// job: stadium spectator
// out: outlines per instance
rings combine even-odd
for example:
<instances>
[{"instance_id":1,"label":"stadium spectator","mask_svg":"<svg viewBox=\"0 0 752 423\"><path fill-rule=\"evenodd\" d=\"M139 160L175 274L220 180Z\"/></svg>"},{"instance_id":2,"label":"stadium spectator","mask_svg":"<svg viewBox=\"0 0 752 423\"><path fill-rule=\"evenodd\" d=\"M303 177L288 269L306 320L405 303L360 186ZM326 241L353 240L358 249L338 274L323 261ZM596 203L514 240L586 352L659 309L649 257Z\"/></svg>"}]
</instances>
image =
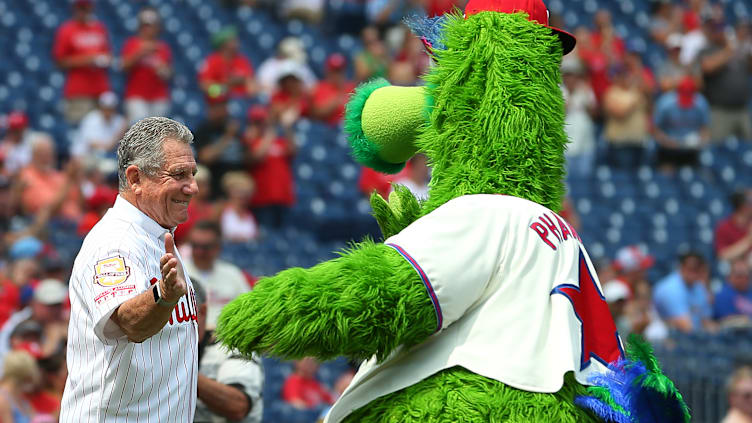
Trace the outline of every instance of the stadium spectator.
<instances>
[{"instance_id":1,"label":"stadium spectator","mask_svg":"<svg viewBox=\"0 0 752 423\"><path fill-rule=\"evenodd\" d=\"M287 62L281 65L277 87L270 100L270 110L272 118L276 121L291 119L295 123L299 117L310 115L310 97L303 82L303 77L300 71L298 64L292 60L288 60Z\"/></svg>"},{"instance_id":2,"label":"stadium spectator","mask_svg":"<svg viewBox=\"0 0 752 423\"><path fill-rule=\"evenodd\" d=\"M295 371L285 381L282 390L282 398L288 403L297 408L304 409L309 409L333 403L333 395L315 378L319 365L315 358L310 357L306 357L302 359L295 361Z\"/></svg>"},{"instance_id":3,"label":"stadium spectator","mask_svg":"<svg viewBox=\"0 0 752 423\"><path fill-rule=\"evenodd\" d=\"M65 99L64 116L69 123L77 124L87 113L95 108L97 99L100 95L110 89L108 71L112 61L112 57L106 29L102 23L95 19L93 12L94 0L74 0L73 5L73 18L61 25L55 36L53 51L54 57L60 67L68 73L63 95Z\"/></svg>"},{"instance_id":4,"label":"stadium spectator","mask_svg":"<svg viewBox=\"0 0 752 423\"><path fill-rule=\"evenodd\" d=\"M655 305L662 319L672 328L687 332L713 329L711 297L706 286L709 276L708 266L705 260L700 254L693 252L683 253L679 258L679 268L656 283L653 293Z\"/></svg>"},{"instance_id":5,"label":"stadium spectator","mask_svg":"<svg viewBox=\"0 0 752 423\"><path fill-rule=\"evenodd\" d=\"M286 71L291 64L297 68L297 73L302 80L307 89L312 88L316 82L316 78L313 72L307 64L307 56L304 45L299 38L290 36L283 39L278 43L276 55L268 58L258 67L257 77L261 91L270 96L272 95L277 88L277 83L281 76L280 73Z\"/></svg>"},{"instance_id":6,"label":"stadium spectator","mask_svg":"<svg viewBox=\"0 0 752 423\"><path fill-rule=\"evenodd\" d=\"M281 14L284 19L299 19L314 25L320 23L324 12L325 0L285 0L278 5L281 9Z\"/></svg>"},{"instance_id":7,"label":"stadium spectator","mask_svg":"<svg viewBox=\"0 0 752 423\"><path fill-rule=\"evenodd\" d=\"M189 258L184 261L184 269L193 278L193 275L200 280L207 297L205 302L207 307L206 324L206 331L213 331L216 327L218 317L221 310L225 305L243 293L248 292L250 287L241 269L227 261L220 260L222 235L220 226L216 222L208 220L201 220L194 225L190 232L188 241L191 253Z\"/></svg>"},{"instance_id":8,"label":"stadium spectator","mask_svg":"<svg viewBox=\"0 0 752 423\"><path fill-rule=\"evenodd\" d=\"M649 99L651 100L656 91L656 81L653 73L651 69L643 63L642 56L633 44L628 44L625 53L623 61L629 75L634 79L637 86L644 94Z\"/></svg>"},{"instance_id":9,"label":"stadium spectator","mask_svg":"<svg viewBox=\"0 0 752 423\"><path fill-rule=\"evenodd\" d=\"M714 244L716 256L721 260L731 261L739 257L748 258L752 248L752 204L752 192L748 190L740 190L731 195L730 200L733 211L731 215L719 222L715 230Z\"/></svg>"},{"instance_id":10,"label":"stadium spectator","mask_svg":"<svg viewBox=\"0 0 752 423\"><path fill-rule=\"evenodd\" d=\"M720 423L748 423L752 422L752 367L747 366L743 366L736 369L729 378L726 386L726 390L728 397L729 409L726 415Z\"/></svg>"},{"instance_id":11,"label":"stadium spectator","mask_svg":"<svg viewBox=\"0 0 752 423\"><path fill-rule=\"evenodd\" d=\"M582 26L575 29L575 34L577 41L575 50L584 65L586 69L586 73L594 94L599 105L603 103L603 97L611 82L609 74L609 70L612 65L611 60L608 55L593 44L591 33L587 27ZM570 59L562 59L563 62Z\"/></svg>"},{"instance_id":12,"label":"stadium spectator","mask_svg":"<svg viewBox=\"0 0 752 423\"><path fill-rule=\"evenodd\" d=\"M735 323L740 321L746 324L752 323L752 290L750 284L750 272L749 265L744 258L736 258L730 262L730 270L726 281L719 292L715 294L713 306L713 318L724 323Z\"/></svg>"},{"instance_id":13,"label":"stadium spectator","mask_svg":"<svg viewBox=\"0 0 752 423\"><path fill-rule=\"evenodd\" d=\"M195 177L196 182L199 189L198 194L194 196L188 208L188 220L175 229L175 241L177 245L181 245L186 241L191 229L198 221L207 220L217 222L223 206L218 202L211 201L212 196L211 185L212 175L208 168L202 165L198 165Z\"/></svg>"},{"instance_id":14,"label":"stadium spectator","mask_svg":"<svg viewBox=\"0 0 752 423\"><path fill-rule=\"evenodd\" d=\"M254 96L257 91L257 84L254 78L254 70L251 62L239 50L239 43L236 30L232 27L227 27L212 35L212 41L215 51L207 57L201 66L198 76L201 89L210 97L215 97L226 93L233 97L244 98Z\"/></svg>"},{"instance_id":15,"label":"stadium spectator","mask_svg":"<svg viewBox=\"0 0 752 423\"><path fill-rule=\"evenodd\" d=\"M98 107L90 112L82 119L78 135L71 145L71 156L77 158L88 156L94 159L113 158L116 152L117 144L127 128L126 118L117 111L118 99L116 94L108 91L99 96Z\"/></svg>"},{"instance_id":16,"label":"stadium spectator","mask_svg":"<svg viewBox=\"0 0 752 423\"><path fill-rule=\"evenodd\" d=\"M682 10L680 6L674 4L669 0L660 0L653 3L654 11L651 17L650 32L651 37L659 44L665 44L671 35L679 33L683 30L682 25Z\"/></svg>"},{"instance_id":17,"label":"stadium spectator","mask_svg":"<svg viewBox=\"0 0 752 423\"><path fill-rule=\"evenodd\" d=\"M198 160L208 168L211 174L210 182L212 199L217 199L222 192L221 181L225 173L244 169L244 147L241 141L240 123L231 117L228 110L228 98L224 94L214 97L207 97L208 109L207 119L195 130L195 142L194 147L197 153Z\"/></svg>"},{"instance_id":18,"label":"stadium spectator","mask_svg":"<svg viewBox=\"0 0 752 423\"><path fill-rule=\"evenodd\" d=\"M702 148L708 143L710 135L708 128L710 121L710 109L704 97L696 91L694 79L690 76L685 76L680 82L675 91L665 93L658 98L655 105L653 122L654 138L657 143L657 161L659 166L669 171L676 167L687 165L692 166L697 166L699 162L699 154Z\"/></svg>"},{"instance_id":19,"label":"stadium spectator","mask_svg":"<svg viewBox=\"0 0 752 423\"><path fill-rule=\"evenodd\" d=\"M402 63L408 65L411 69L416 78L421 75L427 72L431 65L431 59L427 53L426 48L420 38L416 37L408 28L402 28L402 45L400 49L394 57L394 63Z\"/></svg>"},{"instance_id":20,"label":"stadium spectator","mask_svg":"<svg viewBox=\"0 0 752 423\"><path fill-rule=\"evenodd\" d=\"M381 37L377 28L373 26L368 26L361 31L361 41L364 49L358 53L355 58L355 74L356 82L363 82L375 78L386 78L390 61L388 51Z\"/></svg>"},{"instance_id":21,"label":"stadium spectator","mask_svg":"<svg viewBox=\"0 0 752 423\"><path fill-rule=\"evenodd\" d=\"M682 20L685 31L682 38L682 45L679 57L682 64L686 66L693 66L696 62L698 54L704 49L707 44L706 29L707 31L707 18L705 23L701 23L700 16L690 9L686 9Z\"/></svg>"},{"instance_id":22,"label":"stadium spectator","mask_svg":"<svg viewBox=\"0 0 752 423\"><path fill-rule=\"evenodd\" d=\"M7 355L4 361L2 376L0 380L0 421L15 423L30 423L35 416L34 411L24 395L32 391L40 379L40 371L33 356L25 351L13 351Z\"/></svg>"},{"instance_id":23,"label":"stadium spectator","mask_svg":"<svg viewBox=\"0 0 752 423\"><path fill-rule=\"evenodd\" d=\"M292 168L292 161L296 153L295 136L289 114L285 116L288 120L280 122L283 134L278 134L277 130L271 123L268 111L265 107L256 105L248 109L248 125L245 131L244 136L251 176L256 183L256 189L251 201L253 212L260 224L279 227L285 223L289 208L293 206L295 201L295 195L294 176Z\"/></svg>"},{"instance_id":24,"label":"stadium spectator","mask_svg":"<svg viewBox=\"0 0 752 423\"><path fill-rule=\"evenodd\" d=\"M641 85L640 76L629 72L627 68L621 65L617 65L612 68L611 72L613 83L605 93L603 103L605 118L604 138L608 145L607 158L608 163L612 166L627 169L637 168L644 160L644 150L648 139L649 119L648 111L649 104Z\"/></svg>"},{"instance_id":25,"label":"stadium spectator","mask_svg":"<svg viewBox=\"0 0 752 423\"><path fill-rule=\"evenodd\" d=\"M581 62L574 56L566 56L574 59L562 60L562 89L566 107L565 130L570 141L565 152L566 156L568 173L582 177L588 177L591 173L594 159L596 144L593 117L596 112L597 104L595 96L585 77L585 69Z\"/></svg>"},{"instance_id":26,"label":"stadium spectator","mask_svg":"<svg viewBox=\"0 0 752 423\"><path fill-rule=\"evenodd\" d=\"M724 21L717 19L712 19L707 23L708 45L699 55L704 84L704 93L710 105L711 113L710 133L712 141L720 141L729 136L734 135L743 140L752 140L752 124L750 120L749 109L750 76L752 67L752 48L750 48L747 32L743 24L737 27L736 35L742 39L732 39L727 35Z\"/></svg>"},{"instance_id":27,"label":"stadium spectator","mask_svg":"<svg viewBox=\"0 0 752 423\"><path fill-rule=\"evenodd\" d=\"M39 212L46 206L59 202L59 212L51 213L73 221L77 220L82 215L81 204L81 197L79 183L81 178L80 165L74 160L69 161L63 173L55 168L55 147L51 138L45 134L39 134L31 140L32 157L28 166L20 171L17 182L20 195L20 204L24 213L31 216Z\"/></svg>"},{"instance_id":28,"label":"stadium spectator","mask_svg":"<svg viewBox=\"0 0 752 423\"><path fill-rule=\"evenodd\" d=\"M417 154L408 160L405 172L400 172L395 178L393 183L402 185L408 188L415 198L419 200L424 201L428 199L429 192L428 183L430 180L430 171L427 164L427 157L423 154Z\"/></svg>"},{"instance_id":29,"label":"stadium spectator","mask_svg":"<svg viewBox=\"0 0 752 423\"><path fill-rule=\"evenodd\" d=\"M22 112L16 111L9 114L6 121L7 126L5 136L0 142L0 163L2 163L0 170L0 174L12 176L29 163L31 159L31 150L30 139L32 134L28 129L28 117Z\"/></svg>"},{"instance_id":30,"label":"stadium spectator","mask_svg":"<svg viewBox=\"0 0 752 423\"><path fill-rule=\"evenodd\" d=\"M172 75L172 54L169 46L166 42L159 39L160 27L160 20L158 12L153 7L145 7L138 13L139 27L137 34L127 39L122 49L122 69L126 73L125 102L126 117L131 124L145 117L154 116L166 116L169 110L169 81Z\"/></svg>"},{"instance_id":31,"label":"stadium spectator","mask_svg":"<svg viewBox=\"0 0 752 423\"><path fill-rule=\"evenodd\" d=\"M105 185L99 185L94 191L86 200L86 204L87 210L78 224L77 233L82 239L95 226L104 215L114 204L118 193L115 189Z\"/></svg>"},{"instance_id":32,"label":"stadium spectator","mask_svg":"<svg viewBox=\"0 0 752 423\"><path fill-rule=\"evenodd\" d=\"M355 84L347 78L346 73L347 62L344 56L339 53L333 53L327 59L325 65L325 74L324 79L317 84L313 90L311 98L311 113L312 117L322 120L332 125L337 125L341 123L344 116L345 106L349 98L355 87Z\"/></svg>"},{"instance_id":33,"label":"stadium spectator","mask_svg":"<svg viewBox=\"0 0 752 423\"><path fill-rule=\"evenodd\" d=\"M58 421L62 396L66 378L67 378L67 370L64 353L60 353L47 357L42 357L37 359L37 365L40 370L40 382L32 392L27 394L26 397L36 414L36 419L33 423L37 422L42 423L41 417L45 416L48 422L52 423Z\"/></svg>"},{"instance_id":34,"label":"stadium spectator","mask_svg":"<svg viewBox=\"0 0 752 423\"><path fill-rule=\"evenodd\" d=\"M370 197L372 193L376 192L384 198L387 198L391 190L391 182L395 179L395 175L390 175L382 173L367 167L361 167L361 171L358 182L358 187L361 193L366 196L366 198Z\"/></svg>"},{"instance_id":35,"label":"stadium spectator","mask_svg":"<svg viewBox=\"0 0 752 423\"><path fill-rule=\"evenodd\" d=\"M222 186L227 198L225 205L220 217L222 237L225 241L242 243L254 240L258 235L258 227L255 218L249 209L249 205L255 189L255 184L252 178L244 172L240 171L233 171L225 174L222 179Z\"/></svg>"},{"instance_id":36,"label":"stadium spectator","mask_svg":"<svg viewBox=\"0 0 752 423\"><path fill-rule=\"evenodd\" d=\"M211 297L199 282L193 280L198 312L199 366L196 413L193 422L226 422L261 423L263 409L262 388L264 381L263 371L257 356L250 360L233 354L221 346L208 330L207 319L207 297Z\"/></svg>"},{"instance_id":37,"label":"stadium spectator","mask_svg":"<svg viewBox=\"0 0 752 423\"><path fill-rule=\"evenodd\" d=\"M593 17L593 23L594 29L590 36L590 40L592 47L606 55L609 65L613 65L617 63L623 63L626 52L626 43L616 34L616 30L613 25L611 12L607 9L603 8L598 10Z\"/></svg>"},{"instance_id":38,"label":"stadium spectator","mask_svg":"<svg viewBox=\"0 0 752 423\"><path fill-rule=\"evenodd\" d=\"M682 42L682 35L678 33L674 33L667 37L665 44L667 55L666 59L660 65L657 70L658 84L661 92L669 92L674 90L678 87L679 83L685 76L689 75L693 77L697 83L701 83L701 77L696 66L686 66L680 62L680 54Z\"/></svg>"},{"instance_id":39,"label":"stadium spectator","mask_svg":"<svg viewBox=\"0 0 752 423\"><path fill-rule=\"evenodd\" d=\"M67 286L60 281L53 279L44 279L34 288L33 297L29 305L22 310L13 314L0 329L0 358L11 349L11 336L19 325L23 322L30 321L39 325L42 329L42 335L40 343L40 356L47 357L60 352L64 350L67 337L67 322L64 318L63 311L63 304L68 298Z\"/></svg>"},{"instance_id":40,"label":"stadium spectator","mask_svg":"<svg viewBox=\"0 0 752 423\"><path fill-rule=\"evenodd\" d=\"M648 254L643 248L633 245L620 248L617 252L612 265L616 273L616 279L612 280L611 283L620 283L628 290L630 299L634 297L638 292L642 292L640 286L649 286L646 278L647 272L654 264L654 258Z\"/></svg>"}]
</instances>

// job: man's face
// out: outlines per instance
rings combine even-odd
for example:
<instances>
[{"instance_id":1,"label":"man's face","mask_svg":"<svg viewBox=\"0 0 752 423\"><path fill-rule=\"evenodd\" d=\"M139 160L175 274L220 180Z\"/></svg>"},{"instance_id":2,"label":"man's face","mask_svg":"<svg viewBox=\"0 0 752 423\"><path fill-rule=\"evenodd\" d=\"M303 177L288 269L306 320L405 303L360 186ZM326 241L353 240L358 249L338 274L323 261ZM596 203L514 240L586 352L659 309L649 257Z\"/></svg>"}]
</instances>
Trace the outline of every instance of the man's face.
<instances>
[{"instance_id":1,"label":"man's face","mask_svg":"<svg viewBox=\"0 0 752 423\"><path fill-rule=\"evenodd\" d=\"M746 415L752 417L752 379L742 379L736 383L733 390L730 395L730 405L734 408L738 409Z\"/></svg>"},{"instance_id":2,"label":"man's face","mask_svg":"<svg viewBox=\"0 0 752 423\"><path fill-rule=\"evenodd\" d=\"M170 139L166 139L163 144L165 161L162 167L155 176L148 176L141 172L139 207L143 212L165 228L172 228L186 221L188 217L188 205L192 197L198 193L198 187L194 178L196 170L196 164L191 147L185 143Z\"/></svg>"},{"instance_id":3,"label":"man's face","mask_svg":"<svg viewBox=\"0 0 752 423\"><path fill-rule=\"evenodd\" d=\"M705 266L702 261L695 257L688 257L685 261L680 267L680 274L683 280L687 283L694 283L703 279L704 275Z\"/></svg>"},{"instance_id":4,"label":"man's face","mask_svg":"<svg viewBox=\"0 0 752 423\"><path fill-rule=\"evenodd\" d=\"M732 265L731 270L728 277L729 284L735 289L742 292L746 292L749 288L750 281L749 276L749 269L746 263L742 260L736 260Z\"/></svg>"},{"instance_id":5,"label":"man's face","mask_svg":"<svg viewBox=\"0 0 752 423\"><path fill-rule=\"evenodd\" d=\"M43 324L50 323L57 321L62 321L62 304L55 304L49 305L43 304L37 301L32 301L31 306L33 319L38 322Z\"/></svg>"},{"instance_id":6,"label":"man's face","mask_svg":"<svg viewBox=\"0 0 752 423\"><path fill-rule=\"evenodd\" d=\"M53 146L51 142L44 141L34 146L32 153L32 160L36 167L43 169L51 168L54 164L55 158L55 151Z\"/></svg>"},{"instance_id":7,"label":"man's face","mask_svg":"<svg viewBox=\"0 0 752 423\"><path fill-rule=\"evenodd\" d=\"M210 230L200 229L196 228L191 231L190 239L193 262L209 265L213 264L220 252L220 241L215 233Z\"/></svg>"}]
</instances>

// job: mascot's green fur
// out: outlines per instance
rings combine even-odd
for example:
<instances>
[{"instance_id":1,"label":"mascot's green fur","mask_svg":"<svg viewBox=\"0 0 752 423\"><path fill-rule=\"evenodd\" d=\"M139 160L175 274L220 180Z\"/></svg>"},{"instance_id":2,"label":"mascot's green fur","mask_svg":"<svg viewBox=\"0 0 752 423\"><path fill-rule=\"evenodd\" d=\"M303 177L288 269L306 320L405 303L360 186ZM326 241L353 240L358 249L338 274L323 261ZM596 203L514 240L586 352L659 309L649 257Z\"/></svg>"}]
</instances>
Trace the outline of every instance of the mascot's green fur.
<instances>
[{"instance_id":1,"label":"mascot's green fur","mask_svg":"<svg viewBox=\"0 0 752 423\"><path fill-rule=\"evenodd\" d=\"M386 238L399 232L409 224L455 198L470 194L504 194L524 198L556 211L562 208L565 136L563 129L564 107L559 87L562 50L558 37L548 28L529 21L524 14L481 12L465 18L457 15L446 16L442 27L444 48L432 50L437 65L425 76L426 88L418 88L425 98L420 112L401 112L397 104L387 111L366 104L370 97L389 84L379 80L360 88L348 107L347 126L356 159L367 165L386 172L396 172L416 149L429 157L432 168L429 199L421 205L406 189L398 187L388 203L376 194L372 198L374 213ZM381 362L400 345L408 348L422 342L436 331L437 317L423 282L414 269L394 248L367 240L353 245L339 257L308 269L293 268L261 281L255 289L227 305L219 319L218 336L225 345L245 353L258 352L290 359L312 356L326 360L340 355L363 360L374 356ZM637 413L639 394L621 395L608 381L586 388L567 373L562 390L552 394L523 391L455 366L399 391L380 397L346 417L346 422L526 422L653 421ZM640 370L635 380L620 384L649 389L675 404L665 406L667 418L654 421L687 421L689 416L679 394L662 374L648 349L638 342L638 352L628 356L637 361L620 363L613 372L620 375L631 369ZM399 92L380 91L387 104L393 95L397 103ZM424 123L418 127L404 122L419 117ZM391 114L392 122L371 118ZM407 101L414 106L416 97L412 93ZM416 137L404 135L412 129Z\"/></svg>"}]
</instances>

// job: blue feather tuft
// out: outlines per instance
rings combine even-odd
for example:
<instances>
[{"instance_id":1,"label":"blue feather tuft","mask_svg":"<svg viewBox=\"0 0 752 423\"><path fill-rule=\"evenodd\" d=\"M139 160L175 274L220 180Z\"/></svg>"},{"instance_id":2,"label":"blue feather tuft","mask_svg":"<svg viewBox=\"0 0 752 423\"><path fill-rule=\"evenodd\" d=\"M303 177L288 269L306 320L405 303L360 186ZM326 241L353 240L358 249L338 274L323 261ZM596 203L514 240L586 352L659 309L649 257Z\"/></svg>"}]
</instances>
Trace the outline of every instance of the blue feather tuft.
<instances>
[{"instance_id":1,"label":"blue feather tuft","mask_svg":"<svg viewBox=\"0 0 752 423\"><path fill-rule=\"evenodd\" d=\"M657 391L654 387L659 382L657 378L663 378L662 374L648 371L644 363L640 361L620 360L608 365L609 372L591 376L588 382L594 387L605 388L608 392L611 402L594 396L583 396L576 398L575 403L582 407L591 411L606 421L612 421L618 423L645 423L649 422L682 423L686 421L684 410L685 404L676 390L668 393ZM615 406L620 407L625 413L620 410Z\"/></svg>"},{"instance_id":2,"label":"blue feather tuft","mask_svg":"<svg viewBox=\"0 0 752 423\"><path fill-rule=\"evenodd\" d=\"M414 34L420 38L429 50L429 54L433 50L444 50L445 46L443 42L444 32L443 32L445 20L444 16L431 17L416 15L411 15L404 18L403 21L410 29Z\"/></svg>"}]
</instances>

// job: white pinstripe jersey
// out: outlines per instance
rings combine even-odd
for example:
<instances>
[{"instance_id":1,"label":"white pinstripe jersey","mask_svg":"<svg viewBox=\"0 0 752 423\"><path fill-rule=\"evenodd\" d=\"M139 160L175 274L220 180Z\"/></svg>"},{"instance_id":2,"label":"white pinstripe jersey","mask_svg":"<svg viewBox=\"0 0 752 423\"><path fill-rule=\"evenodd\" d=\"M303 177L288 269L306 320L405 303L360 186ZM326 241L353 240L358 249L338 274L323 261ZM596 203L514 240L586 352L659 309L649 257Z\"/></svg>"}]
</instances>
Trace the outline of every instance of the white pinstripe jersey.
<instances>
[{"instance_id":1,"label":"white pinstripe jersey","mask_svg":"<svg viewBox=\"0 0 752 423\"><path fill-rule=\"evenodd\" d=\"M70 282L71 315L68 335L67 360L69 373L61 405L60 423L113 422L189 422L193 420L197 390L197 357L198 341L195 300L190 280L186 274L189 294L180 299L173 312L170 320L158 333L141 343L130 342L110 317L113 311L125 301L150 288L161 276L159 261L164 252L164 237L166 230L119 195L115 204L87 236L75 261Z\"/></svg>"}]
</instances>

